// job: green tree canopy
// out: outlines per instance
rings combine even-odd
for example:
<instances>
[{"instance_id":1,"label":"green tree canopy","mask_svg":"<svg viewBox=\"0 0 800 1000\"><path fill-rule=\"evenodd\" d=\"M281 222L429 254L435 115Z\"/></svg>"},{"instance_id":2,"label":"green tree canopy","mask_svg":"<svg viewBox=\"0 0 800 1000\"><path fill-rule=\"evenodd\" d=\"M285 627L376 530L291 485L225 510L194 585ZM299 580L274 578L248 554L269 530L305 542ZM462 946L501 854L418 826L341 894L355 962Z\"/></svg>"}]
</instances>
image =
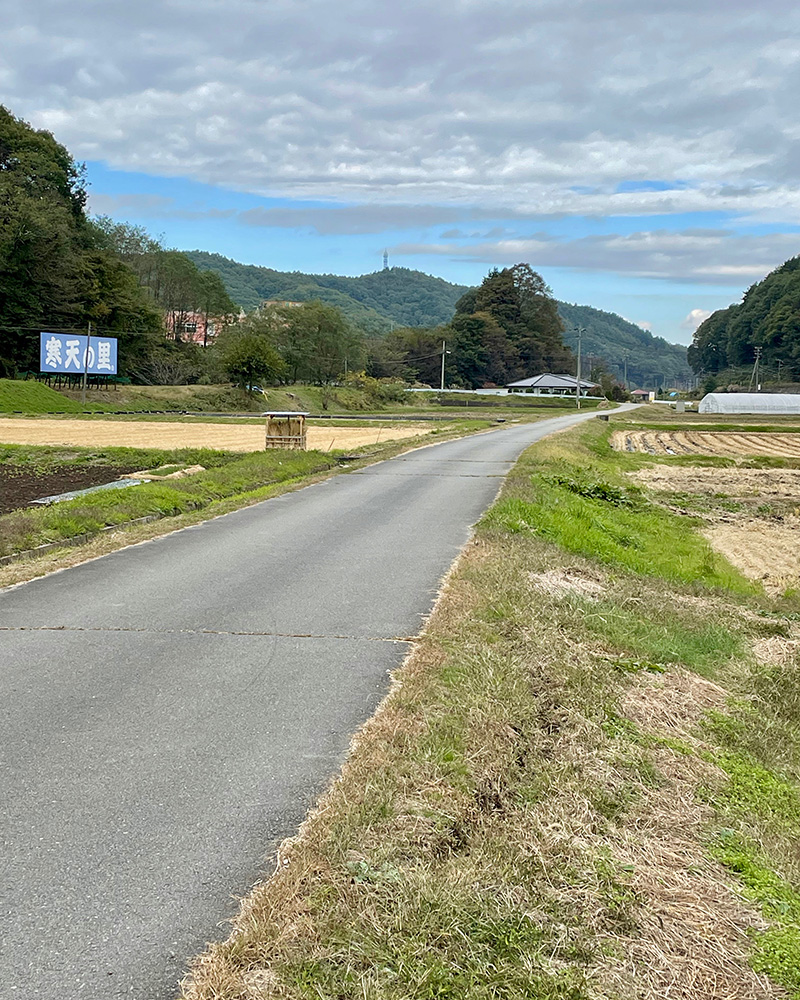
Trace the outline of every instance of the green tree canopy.
<instances>
[{"instance_id":1,"label":"green tree canopy","mask_svg":"<svg viewBox=\"0 0 800 1000\"><path fill-rule=\"evenodd\" d=\"M118 336L122 371L143 350L156 341L162 328L160 317L124 263L108 244L103 233L86 218L84 170L49 132L33 128L0 105L0 329L3 345L2 352L9 368L38 368L38 329L85 329L89 321Z\"/></svg>"},{"instance_id":2,"label":"green tree canopy","mask_svg":"<svg viewBox=\"0 0 800 1000\"><path fill-rule=\"evenodd\" d=\"M286 365L276 350L268 333L256 323L246 323L239 327L231 327L221 334L215 346L215 351L220 365L229 378L244 390L253 391L252 386L262 383L274 384L284 376Z\"/></svg>"},{"instance_id":3,"label":"green tree canopy","mask_svg":"<svg viewBox=\"0 0 800 1000\"><path fill-rule=\"evenodd\" d=\"M291 380L327 384L337 379L349 367L355 369L362 368L365 356L363 338L347 322L338 308L316 301L311 301L295 306L268 309L265 314L271 325L275 342L286 363Z\"/></svg>"},{"instance_id":4,"label":"green tree canopy","mask_svg":"<svg viewBox=\"0 0 800 1000\"><path fill-rule=\"evenodd\" d=\"M201 271L185 253L167 249L160 240L154 238L142 227L117 222L104 215L92 220L105 246L113 251L137 277L139 284L149 292L153 302L165 315L170 336L177 341L181 341L184 325L191 313L203 314L205 319L234 317L240 311L230 297L219 274L213 271Z\"/></svg>"},{"instance_id":5,"label":"green tree canopy","mask_svg":"<svg viewBox=\"0 0 800 1000\"><path fill-rule=\"evenodd\" d=\"M389 377L403 377L434 387L439 385L440 377L442 344L448 335L449 328L445 327L431 328L418 327L396 329L386 337L386 344L389 351L395 359L403 358L402 368L395 365L395 370L386 372Z\"/></svg>"},{"instance_id":6,"label":"green tree canopy","mask_svg":"<svg viewBox=\"0 0 800 1000\"><path fill-rule=\"evenodd\" d=\"M466 292L456 303L456 315L450 325L454 347L454 364L460 378L467 386L477 387L487 382L501 384L547 371L566 372L574 366L572 354L562 341L563 325L550 290L541 277L527 264L521 263L509 268L493 269L478 288Z\"/></svg>"},{"instance_id":7,"label":"green tree canopy","mask_svg":"<svg viewBox=\"0 0 800 1000\"><path fill-rule=\"evenodd\" d=\"M790 259L746 291L741 302L715 312L697 328L689 354L689 363L696 372L716 373L732 367L750 366L753 362L756 347L761 347L764 364L776 365L778 361L785 363L796 379L800 374L800 256Z\"/></svg>"}]
</instances>

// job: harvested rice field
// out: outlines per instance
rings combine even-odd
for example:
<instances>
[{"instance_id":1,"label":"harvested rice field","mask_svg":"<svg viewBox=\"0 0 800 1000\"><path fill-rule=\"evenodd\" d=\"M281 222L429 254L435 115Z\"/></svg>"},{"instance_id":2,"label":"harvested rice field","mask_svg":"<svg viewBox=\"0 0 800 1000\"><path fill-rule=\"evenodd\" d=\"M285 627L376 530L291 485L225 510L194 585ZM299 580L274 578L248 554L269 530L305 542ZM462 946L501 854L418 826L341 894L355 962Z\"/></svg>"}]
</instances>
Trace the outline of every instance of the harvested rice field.
<instances>
[{"instance_id":1,"label":"harvested rice field","mask_svg":"<svg viewBox=\"0 0 800 1000\"><path fill-rule=\"evenodd\" d=\"M756 469L744 467L714 468L658 463L629 474L631 479L651 492L653 498L675 512L698 518L705 522L703 533L717 551L724 556L746 576L761 583L769 594L777 594L800 587L800 469Z\"/></svg>"},{"instance_id":2,"label":"harvested rice field","mask_svg":"<svg viewBox=\"0 0 800 1000\"><path fill-rule=\"evenodd\" d=\"M186 447L208 448L239 452L263 451L265 444L265 426L252 424L193 422L161 422L98 420L68 420L0 418L0 441L11 444L50 445L64 445L94 447L116 446L171 449ZM394 426L383 425L374 427L329 425L308 427L307 444L309 449L330 450L351 449L392 440L402 440L432 432L431 424L405 424Z\"/></svg>"},{"instance_id":3,"label":"harvested rice field","mask_svg":"<svg viewBox=\"0 0 800 1000\"><path fill-rule=\"evenodd\" d=\"M694 455L739 458L747 456L768 456L792 458L800 458L800 434L775 432L768 433L684 431L620 430L611 435L611 445L616 451L640 452L658 455Z\"/></svg>"},{"instance_id":4,"label":"harvested rice field","mask_svg":"<svg viewBox=\"0 0 800 1000\"><path fill-rule=\"evenodd\" d=\"M769 519L754 519L746 522L718 523L710 525L703 533L715 549L723 555L747 577L761 582L767 593L777 595L800 586L800 519L793 517L781 524Z\"/></svg>"},{"instance_id":5,"label":"harvested rice field","mask_svg":"<svg viewBox=\"0 0 800 1000\"><path fill-rule=\"evenodd\" d=\"M720 497L760 497L762 503L777 500L789 500L795 506L800 503L800 469L766 469L701 467L690 465L673 465L659 463L647 466L629 475L633 480L651 490L684 494L702 494Z\"/></svg>"}]
</instances>

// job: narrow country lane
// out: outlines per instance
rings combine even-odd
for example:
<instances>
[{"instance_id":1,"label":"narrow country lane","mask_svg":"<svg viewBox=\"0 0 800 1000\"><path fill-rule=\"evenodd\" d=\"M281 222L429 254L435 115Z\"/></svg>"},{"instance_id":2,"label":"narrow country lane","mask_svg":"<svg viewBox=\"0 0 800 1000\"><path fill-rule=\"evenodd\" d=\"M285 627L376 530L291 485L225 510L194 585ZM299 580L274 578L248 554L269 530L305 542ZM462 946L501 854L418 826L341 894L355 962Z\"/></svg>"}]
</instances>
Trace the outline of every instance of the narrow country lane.
<instances>
[{"instance_id":1,"label":"narrow country lane","mask_svg":"<svg viewBox=\"0 0 800 1000\"><path fill-rule=\"evenodd\" d=\"M372 714L388 687L387 673L400 663L432 604L440 581L521 451L533 441L593 415L585 413L502 429L425 448L116 553L0 593L0 696L2 735L0 830L0 997L51 1000L172 1000L188 960L207 940L227 935L225 920L236 912L235 899L266 871L265 858L281 839L293 833L317 795L339 768L353 732Z\"/></svg>"}]
</instances>

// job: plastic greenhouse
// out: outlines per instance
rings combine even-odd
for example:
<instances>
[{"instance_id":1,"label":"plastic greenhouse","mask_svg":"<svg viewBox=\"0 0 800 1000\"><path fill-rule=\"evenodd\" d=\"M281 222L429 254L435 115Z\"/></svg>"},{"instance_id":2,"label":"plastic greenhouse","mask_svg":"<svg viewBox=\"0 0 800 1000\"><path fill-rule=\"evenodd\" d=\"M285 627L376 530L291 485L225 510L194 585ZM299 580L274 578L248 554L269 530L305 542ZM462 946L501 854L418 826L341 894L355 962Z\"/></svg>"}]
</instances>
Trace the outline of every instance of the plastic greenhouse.
<instances>
[{"instance_id":1,"label":"plastic greenhouse","mask_svg":"<svg viewBox=\"0 0 800 1000\"><path fill-rule=\"evenodd\" d=\"M699 402L698 411L702 413L762 414L800 414L800 394L766 393L709 393Z\"/></svg>"}]
</instances>

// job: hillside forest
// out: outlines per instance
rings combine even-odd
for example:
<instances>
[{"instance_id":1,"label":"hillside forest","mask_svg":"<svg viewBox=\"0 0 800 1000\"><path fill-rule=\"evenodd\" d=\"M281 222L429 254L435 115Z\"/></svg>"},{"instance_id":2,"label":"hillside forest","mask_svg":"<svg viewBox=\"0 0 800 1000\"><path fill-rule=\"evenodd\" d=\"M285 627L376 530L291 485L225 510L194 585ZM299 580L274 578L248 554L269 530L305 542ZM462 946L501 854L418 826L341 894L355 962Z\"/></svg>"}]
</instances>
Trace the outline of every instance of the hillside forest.
<instances>
[{"instance_id":1,"label":"hillside forest","mask_svg":"<svg viewBox=\"0 0 800 1000\"><path fill-rule=\"evenodd\" d=\"M234 301L249 310L268 300L308 301L314 299L336 306L351 323L373 340L399 327L437 328L451 323L459 299L470 289L409 269L396 267L356 277L285 272L263 267L242 264L219 255L195 250L186 253L200 268L212 269L219 274ZM601 365L621 381L627 375L629 385L652 387L684 381L691 377L684 346L669 343L616 314L590 307L556 300L567 346L576 349L578 327L583 328L583 350L586 357L586 372Z\"/></svg>"},{"instance_id":2,"label":"hillside forest","mask_svg":"<svg viewBox=\"0 0 800 1000\"><path fill-rule=\"evenodd\" d=\"M556 302L541 276L526 263L491 271L478 288L468 288L404 268L391 268L358 277L288 273L238 263L216 255L170 249L143 228L88 215L85 170L50 133L33 128L0 105L0 377L38 371L38 331L106 333L118 337L120 374L138 382L170 384L232 380L245 387L258 382L306 381L324 384L356 371L388 382L439 385L444 350L447 386L469 388L502 384L544 371L575 372L573 329L584 327L585 374L592 374L611 390L625 369L633 385L648 379L676 380L686 373L684 349L661 341L617 316L585 307ZM185 335L188 318L213 318L218 337L207 348Z\"/></svg>"},{"instance_id":3,"label":"hillside forest","mask_svg":"<svg viewBox=\"0 0 800 1000\"><path fill-rule=\"evenodd\" d=\"M715 312L698 327L688 353L688 360L696 374L706 376L706 389L725 387L729 384L744 383L752 373L757 350L760 354L761 377L774 383L800 381L800 257L793 257L746 291L741 302Z\"/></svg>"}]
</instances>

